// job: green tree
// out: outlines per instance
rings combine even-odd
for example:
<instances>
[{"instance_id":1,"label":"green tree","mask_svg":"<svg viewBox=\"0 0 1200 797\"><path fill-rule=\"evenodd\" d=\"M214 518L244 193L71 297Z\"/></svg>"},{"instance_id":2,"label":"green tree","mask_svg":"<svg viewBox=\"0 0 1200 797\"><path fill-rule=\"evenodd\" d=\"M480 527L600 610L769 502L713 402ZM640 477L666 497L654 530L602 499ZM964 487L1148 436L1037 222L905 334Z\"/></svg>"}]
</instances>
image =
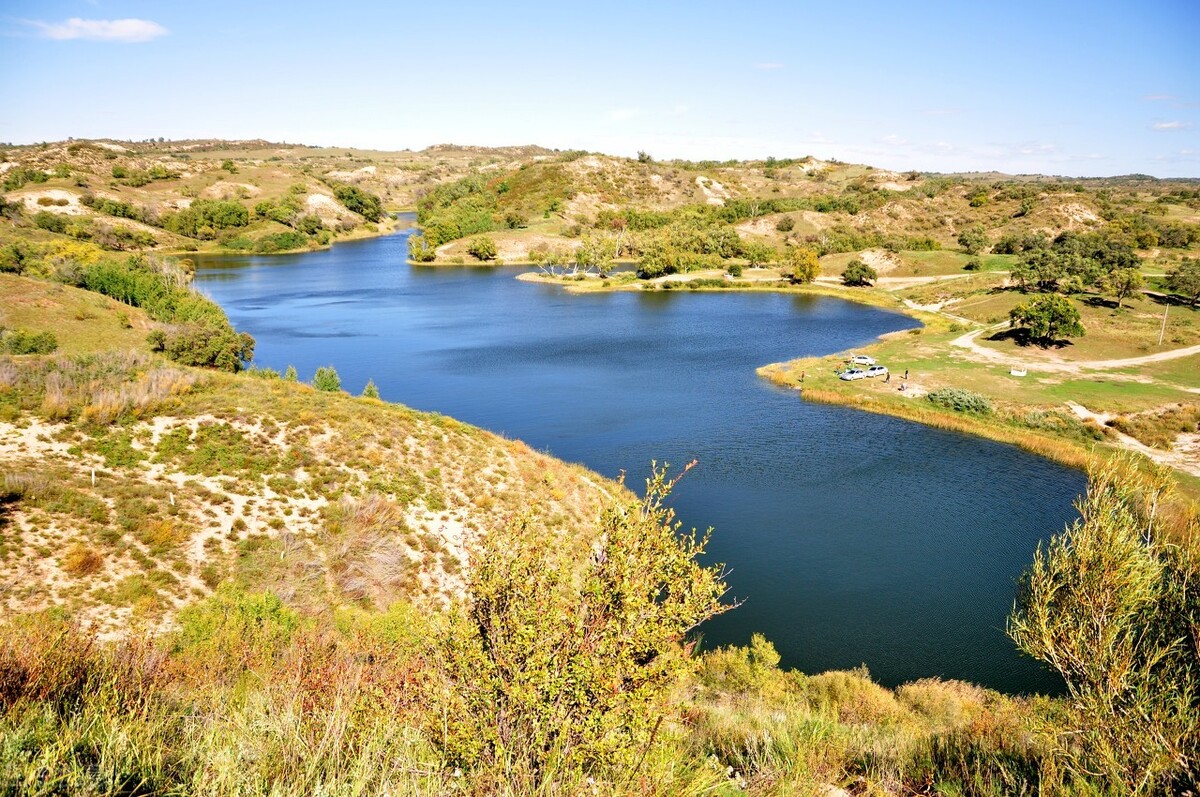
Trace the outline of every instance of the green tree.
<instances>
[{"instance_id":1,"label":"green tree","mask_svg":"<svg viewBox=\"0 0 1200 797\"><path fill-rule=\"evenodd\" d=\"M323 366L317 368L312 383L313 387L320 391L327 392L335 392L339 391L341 387L340 378L335 369L331 366Z\"/></svg>"},{"instance_id":2,"label":"green tree","mask_svg":"<svg viewBox=\"0 0 1200 797\"><path fill-rule=\"evenodd\" d=\"M981 253L989 246L989 240L987 234L983 227L979 225L974 225L961 231L958 237L958 242L964 249L967 254L974 255Z\"/></svg>"},{"instance_id":3,"label":"green tree","mask_svg":"<svg viewBox=\"0 0 1200 797\"><path fill-rule=\"evenodd\" d=\"M602 274L606 273L610 270L616 255L616 241L612 236L587 234L581 240L580 246L575 254L576 265L586 271L595 270Z\"/></svg>"},{"instance_id":4,"label":"green tree","mask_svg":"<svg viewBox=\"0 0 1200 797\"><path fill-rule=\"evenodd\" d=\"M1118 299L1118 308L1122 307L1123 300L1139 292L1145 283L1145 278L1138 268L1122 268L1114 270L1103 278L1101 285L1104 292Z\"/></svg>"},{"instance_id":5,"label":"green tree","mask_svg":"<svg viewBox=\"0 0 1200 797\"><path fill-rule=\"evenodd\" d=\"M379 391L373 380L368 379L368 382L364 388L361 395L365 398L379 399L380 397Z\"/></svg>"},{"instance_id":6,"label":"green tree","mask_svg":"<svg viewBox=\"0 0 1200 797\"><path fill-rule=\"evenodd\" d=\"M1028 302L1019 305L1010 310L1010 326L1028 329L1030 337L1045 347L1061 337L1079 337L1085 333L1078 310L1068 297L1057 294L1048 294L1035 297Z\"/></svg>"},{"instance_id":7,"label":"green tree","mask_svg":"<svg viewBox=\"0 0 1200 797\"><path fill-rule=\"evenodd\" d=\"M298 382L298 374L294 365L289 364L286 369L283 378L285 381L294 382Z\"/></svg>"},{"instance_id":8,"label":"green tree","mask_svg":"<svg viewBox=\"0 0 1200 797\"><path fill-rule=\"evenodd\" d=\"M750 267L755 267L763 265L776 259L779 255L774 248L768 244L755 241L743 243L742 248L742 254L747 260Z\"/></svg>"},{"instance_id":9,"label":"green tree","mask_svg":"<svg viewBox=\"0 0 1200 797\"><path fill-rule=\"evenodd\" d=\"M878 277L876 270L870 266L856 259L851 261L841 275L844 284L848 286L866 286L872 284Z\"/></svg>"},{"instance_id":10,"label":"green tree","mask_svg":"<svg viewBox=\"0 0 1200 797\"><path fill-rule=\"evenodd\" d=\"M793 230L795 226L795 222L792 216L786 215L778 220L775 226L776 230L782 232L789 232Z\"/></svg>"},{"instance_id":11,"label":"green tree","mask_svg":"<svg viewBox=\"0 0 1200 797\"><path fill-rule=\"evenodd\" d=\"M445 702L431 737L444 746L443 755L456 765L500 774L513 793L538 794L566 774L634 777L669 709L667 702L681 675L692 668L688 635L701 623L728 608L719 602L725 590L719 567L699 565L708 537L682 533L665 501L673 484L656 468L643 501L604 510L591 554L584 562L566 562L555 540L521 521L484 536L474 556L465 608L455 611L441 644Z\"/></svg>"},{"instance_id":12,"label":"green tree","mask_svg":"<svg viewBox=\"0 0 1200 797\"><path fill-rule=\"evenodd\" d=\"M1179 265L1169 271L1167 277L1167 286L1173 292L1181 294L1189 300L1191 306L1195 307L1200 299L1200 260L1186 258Z\"/></svg>"},{"instance_id":13,"label":"green tree","mask_svg":"<svg viewBox=\"0 0 1200 797\"><path fill-rule=\"evenodd\" d=\"M819 257L816 250L811 247L789 246L785 250L781 275L796 283L812 283L820 273Z\"/></svg>"},{"instance_id":14,"label":"green tree","mask_svg":"<svg viewBox=\"0 0 1200 797\"><path fill-rule=\"evenodd\" d=\"M1118 793L1138 795L1184 793L1184 786L1200 780L1200 622L1200 560L1195 553L1166 541L1161 509L1173 480L1166 470L1145 471L1120 460L1091 470L1087 497L1079 504L1081 519L1038 550L1024 581L1018 606L1009 622L1009 634L1024 651L1048 664L1064 678L1070 698L1060 719L1042 730L1055 746L1055 756L1077 775L1098 776ZM1193 518L1185 536L1195 540L1200 531Z\"/></svg>"}]
</instances>

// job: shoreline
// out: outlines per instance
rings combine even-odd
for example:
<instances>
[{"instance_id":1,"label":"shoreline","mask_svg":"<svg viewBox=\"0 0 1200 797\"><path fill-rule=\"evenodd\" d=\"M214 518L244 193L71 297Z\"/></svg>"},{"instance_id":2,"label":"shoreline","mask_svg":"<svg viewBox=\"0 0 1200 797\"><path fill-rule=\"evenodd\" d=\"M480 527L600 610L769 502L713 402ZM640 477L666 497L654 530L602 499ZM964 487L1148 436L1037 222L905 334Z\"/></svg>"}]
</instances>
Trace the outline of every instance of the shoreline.
<instances>
[{"instance_id":1,"label":"shoreline","mask_svg":"<svg viewBox=\"0 0 1200 797\"><path fill-rule=\"evenodd\" d=\"M919 395L886 397L838 389L837 384L804 386L797 373L822 374L845 360L845 351L817 357L799 358L758 366L755 374L777 386L796 390L799 399L880 414L1015 446L1056 463L1086 472L1096 461L1124 454L1134 456L1142 468L1160 464L1143 452L1112 441L1104 427L1096 426L1105 437L1089 441L1039 431L1010 422L1022 413L1047 411L1047 404L1017 403L1002 415L982 416L942 408L930 402L919 402ZM568 294L648 290L661 292L663 283L674 285L666 290L690 292L758 292L826 296L900 313L919 322L921 326L905 332L887 333L854 351L869 354L883 344L913 333L924 343L932 336L986 329L987 325L974 322L967 324L947 314L918 308L879 288L847 288L826 280L800 285L783 284L778 280L727 280L728 285L716 285L706 282L724 272L700 273L646 281L603 281L593 276L578 278L554 276L528 271L517 276L518 281L561 286ZM1183 497L1193 504L1200 504L1200 477L1184 469L1168 465ZM707 280L703 286L688 286L694 280Z\"/></svg>"}]
</instances>

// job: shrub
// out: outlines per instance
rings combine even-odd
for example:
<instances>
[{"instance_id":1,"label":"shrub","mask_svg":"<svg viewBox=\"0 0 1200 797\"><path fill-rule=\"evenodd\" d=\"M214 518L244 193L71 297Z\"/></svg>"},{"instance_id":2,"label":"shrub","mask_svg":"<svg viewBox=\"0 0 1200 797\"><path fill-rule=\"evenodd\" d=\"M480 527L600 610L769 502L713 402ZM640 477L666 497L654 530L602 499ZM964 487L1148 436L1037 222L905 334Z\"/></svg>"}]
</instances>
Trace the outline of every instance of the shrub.
<instances>
[{"instance_id":1,"label":"shrub","mask_svg":"<svg viewBox=\"0 0 1200 797\"><path fill-rule=\"evenodd\" d=\"M203 602L184 607L178 614L179 629L174 638L174 652L196 660L205 666L232 673L240 672L249 666L259 665L276 659L301 625L298 616L271 593L249 593L228 581L221 584L213 595Z\"/></svg>"},{"instance_id":2,"label":"shrub","mask_svg":"<svg viewBox=\"0 0 1200 797\"><path fill-rule=\"evenodd\" d=\"M981 414L989 414L994 410L988 397L960 388L947 387L931 392L925 397L931 402L939 406L959 412L967 412Z\"/></svg>"},{"instance_id":3,"label":"shrub","mask_svg":"<svg viewBox=\"0 0 1200 797\"><path fill-rule=\"evenodd\" d=\"M469 246L467 252L479 260L482 261L495 260L497 253L497 248L494 240L489 236L484 235L473 239Z\"/></svg>"},{"instance_id":4,"label":"shrub","mask_svg":"<svg viewBox=\"0 0 1200 797\"><path fill-rule=\"evenodd\" d=\"M369 380L364 389L361 395L366 398L379 399L380 397L379 391L373 380Z\"/></svg>"},{"instance_id":5,"label":"shrub","mask_svg":"<svg viewBox=\"0 0 1200 797\"><path fill-rule=\"evenodd\" d=\"M171 359L185 365L214 368L237 373L253 356L255 341L248 333L238 333L229 325L187 324L172 329L161 338L156 337L150 344L153 350L160 341L165 354Z\"/></svg>"},{"instance_id":6,"label":"shrub","mask_svg":"<svg viewBox=\"0 0 1200 797\"><path fill-rule=\"evenodd\" d=\"M978 259L973 258L967 262L964 266L964 270L973 271L977 271L982 269L982 262Z\"/></svg>"},{"instance_id":7,"label":"shrub","mask_svg":"<svg viewBox=\"0 0 1200 797\"><path fill-rule=\"evenodd\" d=\"M1082 518L1038 550L1025 578L1018 606L1009 620L1009 633L1021 649L1053 667L1066 681L1070 709L1055 726L1044 729L1057 757L1071 773L1100 776L1118 794L1182 794L1195 783L1200 757L1200 681L1200 600L1194 587L1200 574L1200 562L1193 551L1166 541L1161 509L1169 495L1172 478L1165 469L1144 473L1129 461L1108 462L1090 471L1088 495L1078 506Z\"/></svg>"},{"instance_id":8,"label":"shrub","mask_svg":"<svg viewBox=\"0 0 1200 797\"><path fill-rule=\"evenodd\" d=\"M795 226L794 218L786 215L779 219L775 226L777 231L784 232L789 232L793 230Z\"/></svg>"},{"instance_id":9,"label":"shrub","mask_svg":"<svg viewBox=\"0 0 1200 797\"><path fill-rule=\"evenodd\" d=\"M355 186L343 185L337 185L334 189L337 199L351 211L357 213L370 222L378 222L383 216L382 202L380 198Z\"/></svg>"},{"instance_id":10,"label":"shrub","mask_svg":"<svg viewBox=\"0 0 1200 797\"><path fill-rule=\"evenodd\" d=\"M16 355L39 354L47 354L56 350L58 346L57 338L53 332L47 331L36 333L21 329L17 329L5 334L2 339L2 347L5 352Z\"/></svg>"},{"instance_id":11,"label":"shrub","mask_svg":"<svg viewBox=\"0 0 1200 797\"><path fill-rule=\"evenodd\" d=\"M67 219L62 215L57 213L46 211L40 211L33 216L33 223L39 228L52 232L62 234L66 232L67 226Z\"/></svg>"},{"instance_id":12,"label":"shrub","mask_svg":"<svg viewBox=\"0 0 1200 797\"><path fill-rule=\"evenodd\" d=\"M329 392L336 392L341 389L340 378L335 369L331 366L321 366L316 371L312 383L313 387L320 391Z\"/></svg>"},{"instance_id":13,"label":"shrub","mask_svg":"<svg viewBox=\"0 0 1200 797\"><path fill-rule=\"evenodd\" d=\"M733 263L728 266L726 270L729 275L733 277L741 277L743 274L743 268L741 264Z\"/></svg>"},{"instance_id":14,"label":"shrub","mask_svg":"<svg viewBox=\"0 0 1200 797\"><path fill-rule=\"evenodd\" d=\"M468 768L505 774L511 793L542 793L560 778L585 773L632 777L663 723L662 702L689 665L685 644L688 634L700 623L725 609L718 601L724 590L719 566L703 567L695 560L703 555L706 539L681 534L664 502L671 488L664 471L656 471L642 503L607 509L595 536L597 548L580 567L562 561L554 540L520 522L484 537L470 577L468 610L454 613L442 645L446 680L445 707L435 718L432 736L449 762Z\"/></svg>"}]
</instances>

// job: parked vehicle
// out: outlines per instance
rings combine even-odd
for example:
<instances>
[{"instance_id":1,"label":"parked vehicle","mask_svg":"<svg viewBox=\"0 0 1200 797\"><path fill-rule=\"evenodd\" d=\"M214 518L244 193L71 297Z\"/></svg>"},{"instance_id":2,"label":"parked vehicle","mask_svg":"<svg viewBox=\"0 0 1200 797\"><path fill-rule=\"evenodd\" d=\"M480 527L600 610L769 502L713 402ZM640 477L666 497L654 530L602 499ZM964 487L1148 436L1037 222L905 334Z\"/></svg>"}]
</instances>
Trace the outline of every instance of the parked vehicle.
<instances>
[{"instance_id":1,"label":"parked vehicle","mask_svg":"<svg viewBox=\"0 0 1200 797\"><path fill-rule=\"evenodd\" d=\"M855 355L850 360L851 363L858 365L873 365L876 363L875 359L867 355Z\"/></svg>"},{"instance_id":2,"label":"parked vehicle","mask_svg":"<svg viewBox=\"0 0 1200 797\"><path fill-rule=\"evenodd\" d=\"M883 376L888 374L888 367L881 365L872 365L865 372L866 377L871 378L878 376Z\"/></svg>"},{"instance_id":3,"label":"parked vehicle","mask_svg":"<svg viewBox=\"0 0 1200 797\"><path fill-rule=\"evenodd\" d=\"M851 381L866 378L866 372L860 369L850 369L840 373L838 377L842 380Z\"/></svg>"}]
</instances>

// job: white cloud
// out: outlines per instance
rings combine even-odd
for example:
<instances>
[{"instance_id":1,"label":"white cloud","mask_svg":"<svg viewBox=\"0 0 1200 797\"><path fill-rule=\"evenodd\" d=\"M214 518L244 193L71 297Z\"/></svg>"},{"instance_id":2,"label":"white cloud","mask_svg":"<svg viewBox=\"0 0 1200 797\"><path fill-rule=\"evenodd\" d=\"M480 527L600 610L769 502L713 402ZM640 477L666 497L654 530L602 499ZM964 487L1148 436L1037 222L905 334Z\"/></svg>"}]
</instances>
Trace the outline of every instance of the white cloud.
<instances>
[{"instance_id":1,"label":"white cloud","mask_svg":"<svg viewBox=\"0 0 1200 797\"><path fill-rule=\"evenodd\" d=\"M1191 127L1190 123L1179 121L1170 121L1166 122L1154 122L1151 128L1156 131L1171 131L1187 129Z\"/></svg>"},{"instance_id":2,"label":"white cloud","mask_svg":"<svg viewBox=\"0 0 1200 797\"><path fill-rule=\"evenodd\" d=\"M133 43L149 41L169 33L166 28L152 21L133 18L110 20L91 20L75 17L60 23L53 23L38 21L28 21L38 29L43 37L55 40L82 40Z\"/></svg>"},{"instance_id":3,"label":"white cloud","mask_svg":"<svg viewBox=\"0 0 1200 797\"><path fill-rule=\"evenodd\" d=\"M778 70L784 68L784 64L776 62L762 62L754 64L754 68L760 70Z\"/></svg>"}]
</instances>

